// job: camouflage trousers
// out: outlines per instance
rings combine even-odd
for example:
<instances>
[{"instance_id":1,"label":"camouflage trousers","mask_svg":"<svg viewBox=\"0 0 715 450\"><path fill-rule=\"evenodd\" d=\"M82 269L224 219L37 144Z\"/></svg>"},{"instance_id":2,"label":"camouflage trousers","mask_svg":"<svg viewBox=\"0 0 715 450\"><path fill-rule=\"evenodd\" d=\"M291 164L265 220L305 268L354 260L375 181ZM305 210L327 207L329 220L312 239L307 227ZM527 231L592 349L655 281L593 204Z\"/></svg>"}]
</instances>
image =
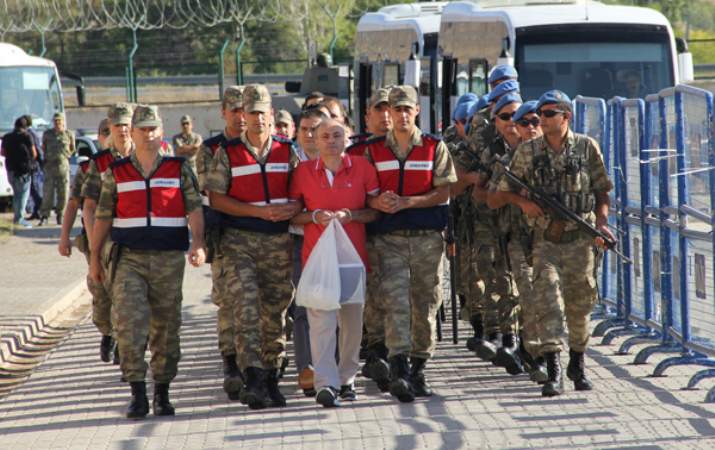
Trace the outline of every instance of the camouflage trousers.
<instances>
[{"instance_id":1,"label":"camouflage trousers","mask_svg":"<svg viewBox=\"0 0 715 450\"><path fill-rule=\"evenodd\" d=\"M378 252L375 246L375 237L370 235L367 239L367 245L368 259L370 270L367 275L367 287L365 304L363 314L363 321L366 333L367 348L374 345L385 341L385 325L384 321L385 317L384 305L381 301L380 288L380 260L378 256Z\"/></svg>"},{"instance_id":2,"label":"camouflage trousers","mask_svg":"<svg viewBox=\"0 0 715 450\"><path fill-rule=\"evenodd\" d=\"M58 216L61 217L68 201L69 182L70 175L68 167L61 166L58 168L46 168L43 189L43 200L39 213L41 217L49 217L50 212L53 208ZM56 205L55 202L55 193L56 195Z\"/></svg>"},{"instance_id":3,"label":"camouflage trousers","mask_svg":"<svg viewBox=\"0 0 715 450\"><path fill-rule=\"evenodd\" d=\"M569 348L578 352L585 352L590 336L588 326L590 314L597 300L596 281L594 276L595 254L592 240L585 236L568 243L553 243L545 240L538 234L535 239L533 256L534 260L534 308L537 320L538 335L541 342L540 353L562 351L563 322L565 317L568 330L568 340Z\"/></svg>"},{"instance_id":4,"label":"camouflage trousers","mask_svg":"<svg viewBox=\"0 0 715 450\"><path fill-rule=\"evenodd\" d=\"M511 239L508 244L508 251L511 269L518 291L519 315L519 321L522 327L522 338L525 349L532 355L537 357L539 352L538 330L537 328L538 322L536 318L533 291L533 267L528 263L524 248L518 240Z\"/></svg>"},{"instance_id":5,"label":"camouflage trousers","mask_svg":"<svg viewBox=\"0 0 715 450\"><path fill-rule=\"evenodd\" d=\"M436 315L441 304L441 296L435 295L435 287L438 283L438 271L444 246L441 233L434 231L428 231L413 233L397 231L375 237L375 248L378 252L380 276L380 302L385 313L384 320L386 343L390 356L405 354L424 359L430 358L436 346Z\"/></svg>"},{"instance_id":6,"label":"camouflage trousers","mask_svg":"<svg viewBox=\"0 0 715 450\"><path fill-rule=\"evenodd\" d=\"M499 243L499 239L491 228L477 222L475 226L475 252L477 284L480 289L483 285L483 291L472 297L473 301L478 303L472 307L473 314L476 310L482 314L484 326L484 331L487 336L498 332L507 333L517 333L518 299L514 291L514 282L508 267L507 256Z\"/></svg>"},{"instance_id":7,"label":"camouflage trousers","mask_svg":"<svg viewBox=\"0 0 715 450\"><path fill-rule=\"evenodd\" d=\"M227 291L227 279L223 256L215 254L211 263L212 286L211 295L212 302L218 307L217 314L217 324L218 346L220 352L222 356L235 355L234 306L234 298Z\"/></svg>"},{"instance_id":8,"label":"camouflage trousers","mask_svg":"<svg viewBox=\"0 0 715 450\"><path fill-rule=\"evenodd\" d=\"M176 376L180 353L180 343L179 332L181 324L182 286L184 274L185 260L183 251L166 251L134 250L123 248L112 287L112 297L114 301L112 312L115 334L118 344L122 372L128 382L141 381L145 379L147 364L144 357L147 343L151 354L151 367L154 381L161 383L168 383Z\"/></svg>"},{"instance_id":9,"label":"camouflage trousers","mask_svg":"<svg viewBox=\"0 0 715 450\"><path fill-rule=\"evenodd\" d=\"M251 367L268 369L280 368L284 358L286 345L285 322L286 313L291 301L291 274L292 268L290 252L291 245L289 234L270 234L227 228L221 237L224 269L226 273L226 293L234 299L234 319L235 345L238 364L241 370Z\"/></svg>"},{"instance_id":10,"label":"camouflage trousers","mask_svg":"<svg viewBox=\"0 0 715 450\"><path fill-rule=\"evenodd\" d=\"M94 282L88 275L86 279L88 289L92 296L92 319L93 323L101 334L107 336L112 336L111 308L112 304L111 300L110 291L108 287L109 282L99 283ZM87 235L83 233L75 238L76 247L85 255L88 265L90 261L89 247L87 241ZM108 267L103 263L104 272L108 274ZM111 246L111 242L108 238L109 246ZM105 262L104 257L99 260ZM107 243L103 250L107 248Z\"/></svg>"}]
</instances>

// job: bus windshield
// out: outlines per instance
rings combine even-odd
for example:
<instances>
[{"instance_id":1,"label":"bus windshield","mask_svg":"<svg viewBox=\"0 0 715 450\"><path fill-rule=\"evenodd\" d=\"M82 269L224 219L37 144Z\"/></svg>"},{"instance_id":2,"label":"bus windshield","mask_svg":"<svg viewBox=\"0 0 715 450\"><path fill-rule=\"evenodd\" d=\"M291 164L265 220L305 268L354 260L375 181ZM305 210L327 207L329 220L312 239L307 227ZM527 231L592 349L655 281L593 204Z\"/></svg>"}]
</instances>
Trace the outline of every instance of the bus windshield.
<instances>
[{"instance_id":1,"label":"bus windshield","mask_svg":"<svg viewBox=\"0 0 715 450\"><path fill-rule=\"evenodd\" d=\"M559 89L571 96L579 95L609 99L615 96L630 98L642 98L674 84L673 68L668 34L664 32L655 34L637 33L635 37L632 32L601 34L581 31L580 33L529 33L517 38L516 65L519 71L522 95L530 99L537 98L544 92L551 89Z\"/></svg>"},{"instance_id":2,"label":"bus windshield","mask_svg":"<svg viewBox=\"0 0 715 450\"><path fill-rule=\"evenodd\" d=\"M22 115L31 114L33 121L33 126L39 129L46 129L52 122L52 117L55 112L62 111L61 93L55 70L50 67L0 67L0 131L4 132L13 129L15 120Z\"/></svg>"}]
</instances>

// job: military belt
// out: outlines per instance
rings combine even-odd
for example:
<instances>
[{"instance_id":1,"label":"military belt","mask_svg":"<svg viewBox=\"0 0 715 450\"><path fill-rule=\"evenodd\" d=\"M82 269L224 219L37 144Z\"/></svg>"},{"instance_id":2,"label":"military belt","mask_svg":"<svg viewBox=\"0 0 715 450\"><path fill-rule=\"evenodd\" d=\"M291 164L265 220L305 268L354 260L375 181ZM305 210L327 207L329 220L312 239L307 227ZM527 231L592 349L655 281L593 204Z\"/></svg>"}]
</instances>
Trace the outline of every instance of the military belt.
<instances>
[{"instance_id":1,"label":"military belt","mask_svg":"<svg viewBox=\"0 0 715 450\"><path fill-rule=\"evenodd\" d=\"M388 234L399 236L408 237L424 236L439 232L436 230L418 230L408 229L406 230L398 230L392 231Z\"/></svg>"}]
</instances>

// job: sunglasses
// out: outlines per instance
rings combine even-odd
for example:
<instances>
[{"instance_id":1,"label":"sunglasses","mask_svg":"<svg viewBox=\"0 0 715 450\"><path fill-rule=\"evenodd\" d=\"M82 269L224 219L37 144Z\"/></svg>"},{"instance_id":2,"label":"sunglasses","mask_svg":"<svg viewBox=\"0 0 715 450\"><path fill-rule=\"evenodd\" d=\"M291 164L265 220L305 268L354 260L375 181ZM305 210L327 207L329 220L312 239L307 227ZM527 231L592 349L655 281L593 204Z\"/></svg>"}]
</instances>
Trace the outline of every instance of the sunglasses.
<instances>
[{"instance_id":1,"label":"sunglasses","mask_svg":"<svg viewBox=\"0 0 715 450\"><path fill-rule=\"evenodd\" d=\"M521 126L525 128L529 127L529 125L533 126L535 128L539 126L540 124L540 119L538 118L534 118L530 119L520 119L516 121L517 125Z\"/></svg>"},{"instance_id":2,"label":"sunglasses","mask_svg":"<svg viewBox=\"0 0 715 450\"><path fill-rule=\"evenodd\" d=\"M514 112L510 113L501 113L496 115L500 120L505 121L510 121L512 118L514 114Z\"/></svg>"},{"instance_id":3,"label":"sunglasses","mask_svg":"<svg viewBox=\"0 0 715 450\"><path fill-rule=\"evenodd\" d=\"M536 111L536 114L541 117L542 116L548 118L552 118L559 114L563 114L566 112L562 110L558 110L554 109L555 110L540 110Z\"/></svg>"}]
</instances>

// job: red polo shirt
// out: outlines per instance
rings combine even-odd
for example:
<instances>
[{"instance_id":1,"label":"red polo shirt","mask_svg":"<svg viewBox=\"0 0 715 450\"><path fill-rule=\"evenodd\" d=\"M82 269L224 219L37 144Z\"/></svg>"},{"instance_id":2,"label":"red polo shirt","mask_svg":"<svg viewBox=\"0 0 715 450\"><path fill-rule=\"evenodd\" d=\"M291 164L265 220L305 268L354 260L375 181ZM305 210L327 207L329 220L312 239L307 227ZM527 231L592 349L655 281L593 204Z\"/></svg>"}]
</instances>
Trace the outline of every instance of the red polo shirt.
<instances>
[{"instance_id":1,"label":"red polo shirt","mask_svg":"<svg viewBox=\"0 0 715 450\"><path fill-rule=\"evenodd\" d=\"M292 174L289 196L291 200L301 200L309 212L319 209L334 211L346 208L354 210L367 208L367 201L368 195L377 195L379 191L379 184L375 168L366 158L359 156L350 156L344 153L342 168L334 175L331 187L322 159L301 162ZM364 224L355 221L342 225L369 271L366 247L366 233ZM311 222L304 226L304 241L302 251L302 262L304 266L324 227Z\"/></svg>"}]
</instances>

